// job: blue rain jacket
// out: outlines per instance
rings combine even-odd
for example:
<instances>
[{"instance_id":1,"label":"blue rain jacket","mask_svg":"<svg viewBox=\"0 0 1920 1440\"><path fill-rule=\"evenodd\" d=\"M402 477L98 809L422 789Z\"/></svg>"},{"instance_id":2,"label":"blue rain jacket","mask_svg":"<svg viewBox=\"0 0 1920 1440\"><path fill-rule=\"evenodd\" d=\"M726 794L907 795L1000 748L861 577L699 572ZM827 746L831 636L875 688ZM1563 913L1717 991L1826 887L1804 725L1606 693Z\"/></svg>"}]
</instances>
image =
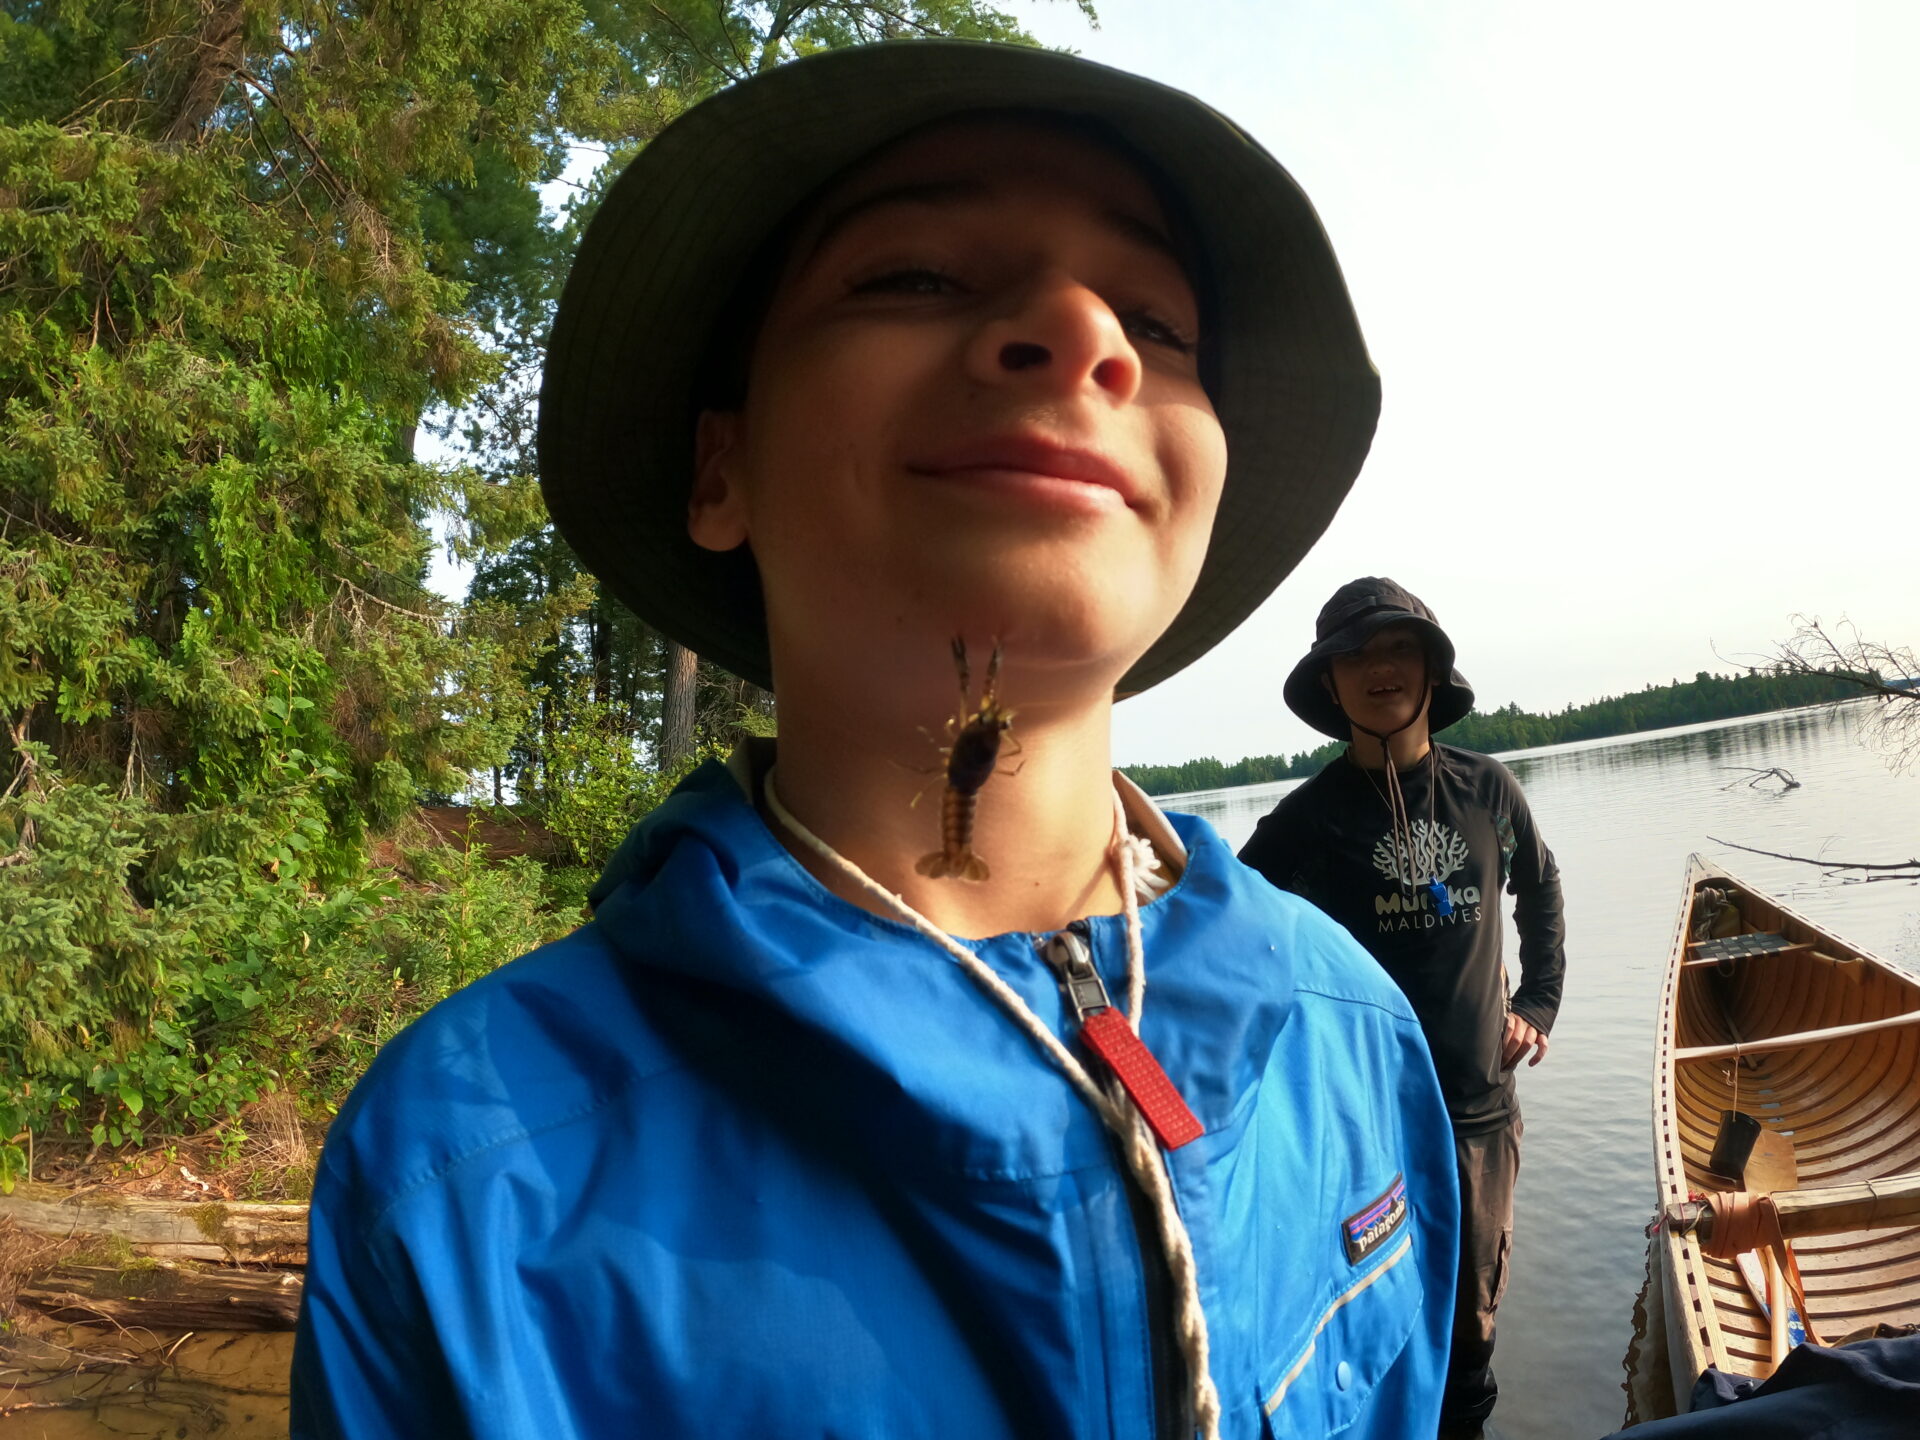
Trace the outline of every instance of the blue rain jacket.
<instances>
[{"instance_id":1,"label":"blue rain jacket","mask_svg":"<svg viewBox=\"0 0 1920 1440\"><path fill-rule=\"evenodd\" d=\"M1171 1326L1168 1303L1148 1304L1148 1270L1120 1157L1100 1121L1000 1007L924 936L832 897L772 837L726 768L708 765L634 831L601 880L593 923L450 996L386 1046L339 1115L320 1157L292 1388L295 1437L622 1437L1154 1437L1153 1333ZM1161 815L1134 793L1135 825L1187 859L1177 885L1141 911L1148 975L1143 1035L1207 1130L1168 1160L1196 1256L1227 1436L1418 1437L1435 1427L1451 1320L1458 1211L1451 1130L1421 1033L1402 995L1338 925L1243 867L1204 821ZM1032 934L1007 934L975 946L1048 1024L1074 1028ZM1124 994L1124 920L1094 918L1090 948L1112 994Z\"/></svg>"}]
</instances>

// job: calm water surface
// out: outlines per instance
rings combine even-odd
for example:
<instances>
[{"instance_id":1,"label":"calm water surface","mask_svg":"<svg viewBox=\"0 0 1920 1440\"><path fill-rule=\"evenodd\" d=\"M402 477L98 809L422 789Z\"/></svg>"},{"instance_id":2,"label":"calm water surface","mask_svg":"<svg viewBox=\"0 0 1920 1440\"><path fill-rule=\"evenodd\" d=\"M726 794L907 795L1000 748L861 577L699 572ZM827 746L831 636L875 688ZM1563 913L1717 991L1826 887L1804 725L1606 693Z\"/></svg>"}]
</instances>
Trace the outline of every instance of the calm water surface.
<instances>
[{"instance_id":1,"label":"calm water surface","mask_svg":"<svg viewBox=\"0 0 1920 1440\"><path fill-rule=\"evenodd\" d=\"M1688 853L1697 851L1858 945L1920 971L1920 887L1907 883L1842 884L1810 867L1742 853L1707 837L1794 854L1871 861L1899 860L1920 853L1920 774L1897 775L1855 738L1857 720L1870 701L1538 750L1509 758L1562 870L1569 932L1566 996L1546 1063L1521 1073L1526 1135L1517 1203L1514 1274L1501 1311L1497 1367L1503 1391L1495 1422L1510 1440L1591 1440L1622 1423L1622 1359L1631 1337L1633 1302L1644 1275L1644 1227L1655 1206L1649 1102L1654 1016ZM1300 781L1177 796L1166 807L1205 815L1236 848L1279 797ZM1787 768L1803 784L1793 791L1748 788L1737 767ZM1508 917L1507 954L1512 966L1517 942Z\"/></svg>"}]
</instances>

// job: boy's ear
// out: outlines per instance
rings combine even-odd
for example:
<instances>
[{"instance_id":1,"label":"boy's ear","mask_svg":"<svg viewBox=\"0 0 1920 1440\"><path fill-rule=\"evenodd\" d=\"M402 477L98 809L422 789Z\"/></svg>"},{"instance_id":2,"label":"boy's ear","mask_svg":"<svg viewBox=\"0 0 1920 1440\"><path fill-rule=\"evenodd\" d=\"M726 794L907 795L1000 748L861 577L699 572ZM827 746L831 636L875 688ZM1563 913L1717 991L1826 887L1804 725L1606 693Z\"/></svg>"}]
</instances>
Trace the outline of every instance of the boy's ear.
<instances>
[{"instance_id":1,"label":"boy's ear","mask_svg":"<svg viewBox=\"0 0 1920 1440\"><path fill-rule=\"evenodd\" d=\"M748 530L744 488L738 478L742 417L737 411L701 411L696 426L695 475L688 503L688 534L697 546L722 553L746 543Z\"/></svg>"}]
</instances>

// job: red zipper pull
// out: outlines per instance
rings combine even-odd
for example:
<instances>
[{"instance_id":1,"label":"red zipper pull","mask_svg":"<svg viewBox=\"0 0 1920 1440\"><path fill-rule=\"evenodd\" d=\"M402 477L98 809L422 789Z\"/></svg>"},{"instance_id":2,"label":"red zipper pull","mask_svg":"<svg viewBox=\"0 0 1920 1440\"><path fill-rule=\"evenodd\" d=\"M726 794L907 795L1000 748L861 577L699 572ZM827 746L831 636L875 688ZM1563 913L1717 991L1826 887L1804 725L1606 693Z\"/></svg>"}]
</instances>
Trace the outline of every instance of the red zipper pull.
<instances>
[{"instance_id":1,"label":"red zipper pull","mask_svg":"<svg viewBox=\"0 0 1920 1440\"><path fill-rule=\"evenodd\" d=\"M1205 1134L1204 1129L1158 1061L1110 999L1083 937L1071 928L1049 937L1041 947L1043 956L1058 975L1062 989L1081 1026L1081 1037L1111 1070L1165 1150L1175 1150Z\"/></svg>"}]
</instances>

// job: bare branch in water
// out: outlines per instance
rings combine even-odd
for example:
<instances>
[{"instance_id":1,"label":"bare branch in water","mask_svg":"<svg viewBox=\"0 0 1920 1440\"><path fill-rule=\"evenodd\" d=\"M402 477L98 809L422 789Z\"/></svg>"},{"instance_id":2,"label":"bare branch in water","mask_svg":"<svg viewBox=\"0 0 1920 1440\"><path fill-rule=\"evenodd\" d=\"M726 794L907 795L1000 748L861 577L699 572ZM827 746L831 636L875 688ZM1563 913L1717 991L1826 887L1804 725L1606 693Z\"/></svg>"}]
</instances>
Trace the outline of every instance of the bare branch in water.
<instances>
[{"instance_id":1,"label":"bare branch in water","mask_svg":"<svg viewBox=\"0 0 1920 1440\"><path fill-rule=\"evenodd\" d=\"M1756 787L1770 778L1780 780L1783 791L1801 787L1801 783L1788 771L1780 767L1766 768L1722 766L1721 770L1736 771L1748 774L1752 777L1743 782L1736 780L1721 788L1726 791L1738 788L1743 784L1750 788Z\"/></svg>"},{"instance_id":2,"label":"bare branch in water","mask_svg":"<svg viewBox=\"0 0 1920 1440\"><path fill-rule=\"evenodd\" d=\"M1920 879L1920 857L1898 862L1868 862L1840 861L1786 854L1744 845L1708 836L1712 843L1741 851L1819 867L1831 875L1838 875L1856 881ZM1853 875L1846 872L1862 872Z\"/></svg>"}]
</instances>

